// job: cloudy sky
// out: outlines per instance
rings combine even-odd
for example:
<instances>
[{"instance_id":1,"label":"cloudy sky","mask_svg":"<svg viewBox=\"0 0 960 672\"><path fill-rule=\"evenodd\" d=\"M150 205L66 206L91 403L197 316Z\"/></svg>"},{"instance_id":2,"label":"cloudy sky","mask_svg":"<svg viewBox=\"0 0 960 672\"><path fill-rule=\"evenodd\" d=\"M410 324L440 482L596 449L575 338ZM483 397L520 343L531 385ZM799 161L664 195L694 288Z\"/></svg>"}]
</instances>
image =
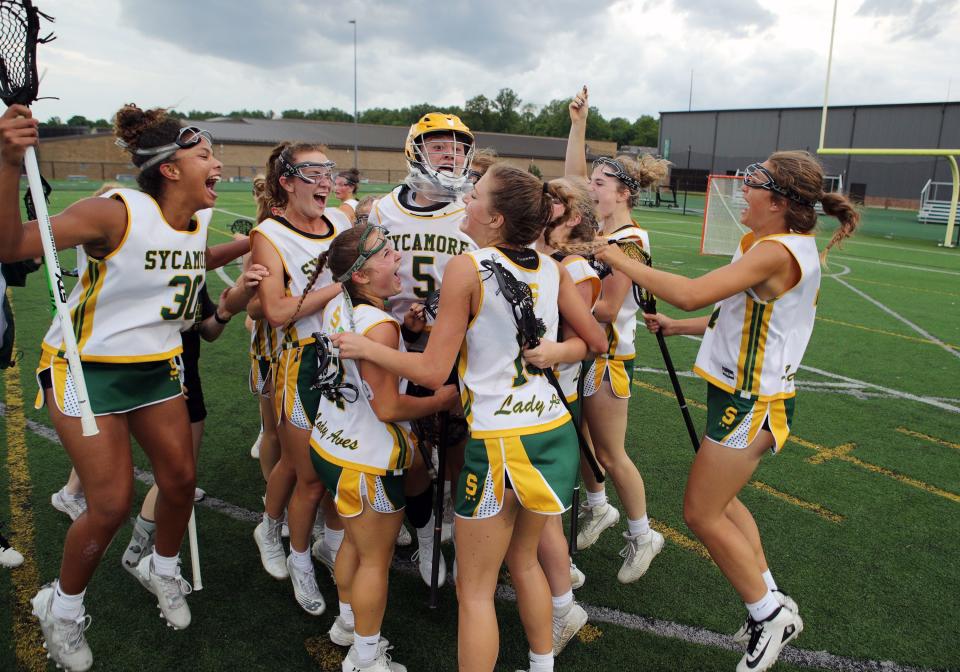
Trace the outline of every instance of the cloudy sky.
<instances>
[{"instance_id":1,"label":"cloudy sky","mask_svg":"<svg viewBox=\"0 0 960 672\"><path fill-rule=\"evenodd\" d=\"M46 74L40 94L60 97L35 103L38 117L81 115L108 118L122 103L212 110L353 107L353 29L348 19L358 19L359 107L399 107L420 102L461 105L478 92L492 98L501 87L513 88L525 103L541 104L572 94L584 81L590 85L591 101L607 117L629 117L687 108L691 68L693 72L693 109L817 105L821 104L833 2L820 0L392 0L39 0L40 8L56 17L57 40L40 48L38 59ZM960 2L956 0L840 0L831 91L831 104L939 101L960 99Z\"/></svg>"}]
</instances>

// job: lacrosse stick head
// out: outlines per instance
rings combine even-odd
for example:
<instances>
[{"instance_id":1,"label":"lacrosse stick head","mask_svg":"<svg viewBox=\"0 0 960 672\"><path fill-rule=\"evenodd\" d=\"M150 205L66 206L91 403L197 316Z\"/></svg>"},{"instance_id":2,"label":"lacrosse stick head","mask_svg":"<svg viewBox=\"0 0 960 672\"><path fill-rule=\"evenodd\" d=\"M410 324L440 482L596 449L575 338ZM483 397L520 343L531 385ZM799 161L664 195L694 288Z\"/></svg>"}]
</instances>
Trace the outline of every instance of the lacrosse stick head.
<instances>
[{"instance_id":1,"label":"lacrosse stick head","mask_svg":"<svg viewBox=\"0 0 960 672\"><path fill-rule=\"evenodd\" d=\"M230 232L236 234L249 235L254 226L254 222L245 218L240 218L233 221L230 226Z\"/></svg>"},{"instance_id":2,"label":"lacrosse stick head","mask_svg":"<svg viewBox=\"0 0 960 672\"><path fill-rule=\"evenodd\" d=\"M652 258L648 251L641 246L638 242L630 239L624 239L609 242L616 244L627 257L648 267L652 267ZM634 284L634 292L637 302L646 313L656 313L656 299L647 289Z\"/></svg>"},{"instance_id":3,"label":"lacrosse stick head","mask_svg":"<svg viewBox=\"0 0 960 672\"><path fill-rule=\"evenodd\" d=\"M424 301L424 311L431 319L435 320L437 316L439 304L440 295L439 291L433 291L428 293Z\"/></svg>"},{"instance_id":4,"label":"lacrosse stick head","mask_svg":"<svg viewBox=\"0 0 960 672\"><path fill-rule=\"evenodd\" d=\"M0 98L8 106L15 104L28 105L37 99L39 82L36 57L36 45L53 40L52 34L43 37L39 36L41 17L52 20L49 16L39 12L30 0L0 0Z\"/></svg>"},{"instance_id":5,"label":"lacrosse stick head","mask_svg":"<svg viewBox=\"0 0 960 672\"><path fill-rule=\"evenodd\" d=\"M344 381L344 368L337 349L332 343L328 335L316 331L313 335L317 362L317 369L309 389L317 390L330 401L337 403L344 401L351 404L359 399L359 391L357 387L350 383Z\"/></svg>"}]
</instances>

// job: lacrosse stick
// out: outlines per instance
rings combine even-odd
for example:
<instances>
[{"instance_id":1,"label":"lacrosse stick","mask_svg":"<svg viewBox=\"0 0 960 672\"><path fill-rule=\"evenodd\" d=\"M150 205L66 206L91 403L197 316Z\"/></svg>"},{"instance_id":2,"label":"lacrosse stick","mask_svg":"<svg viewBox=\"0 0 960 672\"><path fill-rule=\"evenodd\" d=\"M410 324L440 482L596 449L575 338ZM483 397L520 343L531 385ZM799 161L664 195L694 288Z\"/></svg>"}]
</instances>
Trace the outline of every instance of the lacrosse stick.
<instances>
[{"instance_id":1,"label":"lacrosse stick","mask_svg":"<svg viewBox=\"0 0 960 672\"><path fill-rule=\"evenodd\" d=\"M440 418L437 475L435 482L434 523L429 607L433 609L437 608L439 596L439 566L441 547L444 503L444 480L446 468L449 416L448 412L442 412Z\"/></svg>"},{"instance_id":2,"label":"lacrosse stick","mask_svg":"<svg viewBox=\"0 0 960 672\"><path fill-rule=\"evenodd\" d=\"M0 98L8 107L14 104L28 105L36 100L39 86L36 59L36 47L53 39L52 34L40 38L40 18L53 19L35 9L30 0L0 0ZM43 191L43 182L38 166L35 147L27 147L24 159L32 201L36 211L48 280L51 286L54 304L64 342L64 349L78 402L83 436L90 436L99 433L90 404L73 327L66 304L66 294L62 279L63 275L54 244L51 224Z\"/></svg>"},{"instance_id":3,"label":"lacrosse stick","mask_svg":"<svg viewBox=\"0 0 960 672\"><path fill-rule=\"evenodd\" d=\"M539 345L543 330L543 322L534 314L533 297L529 285L520 281L500 263L492 260L483 260L480 266L493 275L498 285L500 292L511 306L517 328L522 342L521 347L534 348ZM578 425L573 423L581 452L598 483L603 483L605 479L603 472L584 438ZM569 414L570 407L552 368L536 369L546 377Z\"/></svg>"},{"instance_id":4,"label":"lacrosse stick","mask_svg":"<svg viewBox=\"0 0 960 672\"><path fill-rule=\"evenodd\" d=\"M230 226L231 233L237 234L248 235L254 226L254 222L248 219L240 218L233 221Z\"/></svg>"},{"instance_id":5,"label":"lacrosse stick","mask_svg":"<svg viewBox=\"0 0 960 672\"><path fill-rule=\"evenodd\" d=\"M188 522L188 534L191 559L191 573L193 591L201 591L203 588L199 557L199 548L198 544L195 512L192 508L190 518Z\"/></svg>"},{"instance_id":6,"label":"lacrosse stick","mask_svg":"<svg viewBox=\"0 0 960 672\"><path fill-rule=\"evenodd\" d=\"M700 443L670 354L662 331L658 330L655 334L661 354L671 382L694 452L698 452ZM614 241L627 257L652 268L652 259L650 254L637 243L631 240ZM634 284L633 288L635 297L644 312L650 314L657 314L656 300L651 292Z\"/></svg>"}]
</instances>

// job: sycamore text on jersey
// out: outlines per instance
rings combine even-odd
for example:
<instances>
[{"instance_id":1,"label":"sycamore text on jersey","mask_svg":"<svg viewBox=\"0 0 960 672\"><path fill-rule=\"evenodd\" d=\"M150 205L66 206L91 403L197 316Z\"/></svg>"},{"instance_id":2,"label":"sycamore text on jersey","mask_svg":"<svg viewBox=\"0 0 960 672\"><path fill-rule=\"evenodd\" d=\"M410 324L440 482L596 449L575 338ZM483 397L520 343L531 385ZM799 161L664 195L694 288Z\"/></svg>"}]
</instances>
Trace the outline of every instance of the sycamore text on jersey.
<instances>
[{"instance_id":1,"label":"sycamore text on jersey","mask_svg":"<svg viewBox=\"0 0 960 672\"><path fill-rule=\"evenodd\" d=\"M144 256L144 270L186 270L205 269L205 250L147 250Z\"/></svg>"},{"instance_id":2,"label":"sycamore text on jersey","mask_svg":"<svg viewBox=\"0 0 960 672\"><path fill-rule=\"evenodd\" d=\"M395 250L402 251L418 251L435 252L452 255L458 255L468 250L471 246L469 242L452 237L434 234L406 233L402 234L388 235L392 242Z\"/></svg>"}]
</instances>

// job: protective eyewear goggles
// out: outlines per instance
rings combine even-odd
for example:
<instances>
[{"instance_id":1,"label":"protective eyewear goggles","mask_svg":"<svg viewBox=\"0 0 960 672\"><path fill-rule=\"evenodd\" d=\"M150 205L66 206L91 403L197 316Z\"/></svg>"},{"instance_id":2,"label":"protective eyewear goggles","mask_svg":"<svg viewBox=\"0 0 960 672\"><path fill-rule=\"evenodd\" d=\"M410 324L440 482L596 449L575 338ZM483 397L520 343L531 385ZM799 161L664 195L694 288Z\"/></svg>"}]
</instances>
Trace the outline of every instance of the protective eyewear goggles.
<instances>
[{"instance_id":1,"label":"protective eyewear goggles","mask_svg":"<svg viewBox=\"0 0 960 672\"><path fill-rule=\"evenodd\" d=\"M306 162L292 163L284 151L280 154L279 159L281 166L281 176L286 177L296 177L309 184L317 184L322 181L326 181L332 184L335 178L334 175L335 163L331 161L321 162Z\"/></svg>"},{"instance_id":2,"label":"protective eyewear goggles","mask_svg":"<svg viewBox=\"0 0 960 672\"><path fill-rule=\"evenodd\" d=\"M773 176L768 169L758 163L754 163L747 166L744 171L743 180L743 184L748 187L770 191L790 200L805 206L813 207L814 203L808 199L804 198L794 190L783 187L776 182Z\"/></svg>"},{"instance_id":3,"label":"protective eyewear goggles","mask_svg":"<svg viewBox=\"0 0 960 672\"><path fill-rule=\"evenodd\" d=\"M623 184L633 193L638 192L641 188L640 183L634 178L628 174L621 163L614 159L607 157L600 157L593 164L594 171L599 167L607 177L617 178Z\"/></svg>"},{"instance_id":4,"label":"protective eyewear goggles","mask_svg":"<svg viewBox=\"0 0 960 672\"><path fill-rule=\"evenodd\" d=\"M388 231L382 226L367 224L361 235L358 247L358 257L350 269L340 276L336 278L337 282L345 282L366 263L366 261L382 250L387 243L387 237ZM370 249L367 249L367 242L371 235L377 236L373 245Z\"/></svg>"},{"instance_id":5,"label":"protective eyewear goggles","mask_svg":"<svg viewBox=\"0 0 960 672\"><path fill-rule=\"evenodd\" d=\"M174 142L166 145L150 148L133 148L127 143L120 139L116 139L116 145L131 152L134 156L147 156L152 157L139 166L141 171L164 161L174 154L178 149L186 149L196 146L205 140L211 148L213 144L212 134L206 130L191 126L187 126L180 129Z\"/></svg>"}]
</instances>

